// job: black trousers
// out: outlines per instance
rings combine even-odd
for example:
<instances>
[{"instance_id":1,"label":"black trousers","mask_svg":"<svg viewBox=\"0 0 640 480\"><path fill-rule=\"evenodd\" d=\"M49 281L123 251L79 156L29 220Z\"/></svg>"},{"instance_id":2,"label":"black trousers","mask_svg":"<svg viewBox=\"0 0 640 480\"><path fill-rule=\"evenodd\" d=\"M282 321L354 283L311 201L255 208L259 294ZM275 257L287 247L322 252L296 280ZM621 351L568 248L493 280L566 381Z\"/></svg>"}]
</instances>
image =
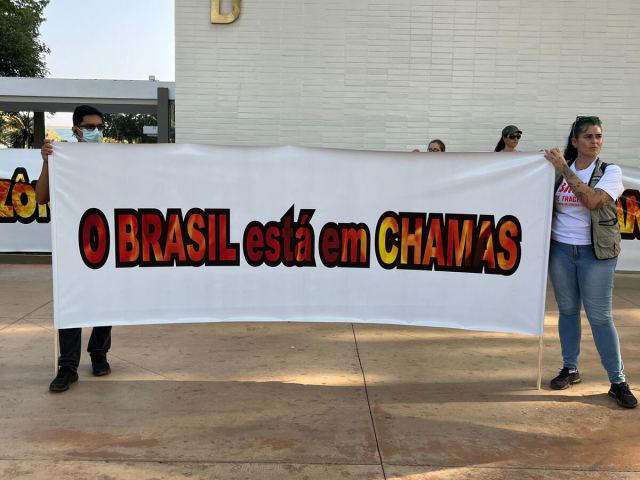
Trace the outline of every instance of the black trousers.
<instances>
[{"instance_id":1,"label":"black trousers","mask_svg":"<svg viewBox=\"0 0 640 480\"><path fill-rule=\"evenodd\" d=\"M59 367L68 367L76 371L79 365L81 354L81 338L82 328L71 328L69 329L59 329L59 344L60 348ZM111 345L111 326L94 327L92 331L87 350L91 356L105 356L109 350Z\"/></svg>"}]
</instances>

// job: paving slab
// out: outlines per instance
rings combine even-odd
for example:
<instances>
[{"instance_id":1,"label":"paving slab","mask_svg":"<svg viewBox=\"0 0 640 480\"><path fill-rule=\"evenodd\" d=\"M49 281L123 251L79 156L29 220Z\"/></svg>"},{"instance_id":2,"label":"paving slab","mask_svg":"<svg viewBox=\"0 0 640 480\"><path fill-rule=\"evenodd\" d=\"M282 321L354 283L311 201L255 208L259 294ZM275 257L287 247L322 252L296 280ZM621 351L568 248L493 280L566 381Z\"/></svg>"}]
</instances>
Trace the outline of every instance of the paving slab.
<instances>
[{"instance_id":1,"label":"paving slab","mask_svg":"<svg viewBox=\"0 0 640 480\"><path fill-rule=\"evenodd\" d=\"M358 325L356 331L361 360L365 371L378 439L385 464L470 467L479 465L529 468L640 469L640 448L629 449L629 441L640 429L639 412L620 409L606 394L608 385L592 341L586 332L583 339L582 370L589 372L583 384L560 392L548 390L546 384L560 364L559 343L554 327L546 328L544 379L545 389L538 391L532 388L537 356L537 342L532 337L454 331L445 329L391 328L386 326ZM625 359L631 367L630 377L640 378L640 331L628 328L621 335Z\"/></svg>"},{"instance_id":2,"label":"paving slab","mask_svg":"<svg viewBox=\"0 0 640 480\"><path fill-rule=\"evenodd\" d=\"M632 302L621 296L614 294L613 301L613 315L614 321L617 326L627 326L627 325L636 327L640 326L640 306ZM639 285L639 294L640 292L640 283ZM586 319L586 315L582 316Z\"/></svg>"},{"instance_id":3,"label":"paving slab","mask_svg":"<svg viewBox=\"0 0 640 480\"><path fill-rule=\"evenodd\" d=\"M354 480L383 480L381 466L341 465L322 465L251 463L210 464L206 463L186 463L168 464L164 462L111 462L99 461L95 462L69 461L0 461L0 479L11 478L26 480L100 480L210 480L215 479L238 480L324 480L331 479Z\"/></svg>"},{"instance_id":4,"label":"paving slab","mask_svg":"<svg viewBox=\"0 0 640 480\"><path fill-rule=\"evenodd\" d=\"M0 317L0 331L1 331L5 328L17 322L18 320L12 317Z\"/></svg>"},{"instance_id":5,"label":"paving slab","mask_svg":"<svg viewBox=\"0 0 640 480\"><path fill-rule=\"evenodd\" d=\"M44 304L50 300L46 300L40 303L35 299L26 300L24 301L17 299L18 295L17 293L14 295L10 295L10 299L4 299L0 298L0 314L4 318L12 320L17 320L27 316L41 308Z\"/></svg>"},{"instance_id":6,"label":"paving slab","mask_svg":"<svg viewBox=\"0 0 640 480\"><path fill-rule=\"evenodd\" d=\"M637 307L640 307L640 297L639 293L637 289L616 289L615 291L618 296L628 301Z\"/></svg>"},{"instance_id":7,"label":"paving slab","mask_svg":"<svg viewBox=\"0 0 640 480\"><path fill-rule=\"evenodd\" d=\"M28 314L27 318L34 319L46 319L52 326L53 320L53 300L50 301L40 306L40 307L33 311Z\"/></svg>"},{"instance_id":8,"label":"paving slab","mask_svg":"<svg viewBox=\"0 0 640 480\"><path fill-rule=\"evenodd\" d=\"M0 317L18 319L33 312L52 299L51 265L26 265L0 264Z\"/></svg>"},{"instance_id":9,"label":"paving slab","mask_svg":"<svg viewBox=\"0 0 640 480\"><path fill-rule=\"evenodd\" d=\"M454 467L423 467L391 466L385 466L387 480L639 480L640 472L614 472L547 469L522 469Z\"/></svg>"},{"instance_id":10,"label":"paving slab","mask_svg":"<svg viewBox=\"0 0 640 480\"><path fill-rule=\"evenodd\" d=\"M51 377L51 331L23 321L0 332L0 349L3 366L3 388L0 392L0 458L90 460L130 460L230 462L268 462L348 464L379 464L379 459L365 392L357 380L357 359L353 344L324 340L322 332L339 326L319 325L318 336L304 331L316 325L286 324L271 328L264 326L264 336L251 325L235 325L228 337L210 325L180 325L144 327L146 334L129 344L125 339L132 336L123 327L114 339L113 374L102 378L90 377L86 359L80 371L80 381L64 394L51 394L46 390ZM152 370L129 361L129 356L156 367ZM132 355L142 343L150 357ZM240 331L245 341L234 345L232 340ZM341 330L350 331L350 327L342 325ZM261 370L266 378L259 379Z\"/></svg>"},{"instance_id":11,"label":"paving slab","mask_svg":"<svg viewBox=\"0 0 640 480\"><path fill-rule=\"evenodd\" d=\"M237 381L248 381L296 383L305 385L350 386L362 388L363 381L354 343L353 331L350 324L279 322L267 322L239 323L228 323L161 325L114 327L112 353L142 367L151 369L171 379L180 380Z\"/></svg>"},{"instance_id":12,"label":"paving slab","mask_svg":"<svg viewBox=\"0 0 640 480\"><path fill-rule=\"evenodd\" d=\"M548 289L543 361L543 391L534 390L538 345L535 337L415 327L310 323L229 323L114 327L110 361L114 374L100 378L91 377L86 345L91 329L84 329L80 381L62 395L48 394L47 387L52 375L52 329L51 268L46 265L0 265L0 350L0 478L170 479L175 478L286 479L383 478L378 453L380 447L388 479L640 479L640 449L627 445L640 429L640 410L621 410L605 395L608 387L584 313L581 364L583 383L562 391L552 391L546 386L561 365L555 299ZM617 275L613 302L627 374L633 386L640 385L640 275ZM360 361L368 382L365 392ZM369 405L375 422L375 435Z\"/></svg>"}]
</instances>

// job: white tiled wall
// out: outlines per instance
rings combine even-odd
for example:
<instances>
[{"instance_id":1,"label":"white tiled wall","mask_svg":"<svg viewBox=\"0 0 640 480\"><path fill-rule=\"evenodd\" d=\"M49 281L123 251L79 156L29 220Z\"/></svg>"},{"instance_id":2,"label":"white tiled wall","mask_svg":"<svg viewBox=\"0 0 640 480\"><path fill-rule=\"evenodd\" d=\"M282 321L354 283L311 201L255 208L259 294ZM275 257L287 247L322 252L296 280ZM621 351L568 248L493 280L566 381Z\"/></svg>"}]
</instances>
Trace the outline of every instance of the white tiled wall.
<instances>
[{"instance_id":1,"label":"white tiled wall","mask_svg":"<svg viewBox=\"0 0 640 480\"><path fill-rule=\"evenodd\" d=\"M240 20L228 25L210 24L210 0L176 0L176 133L178 142L256 145L292 144L311 146L404 151L425 146L428 138L442 138L450 151L492 151L504 125L513 123L525 131L520 150L535 150L564 143L575 115L599 115L605 126L604 160L640 166L640 0L621 0L243 0ZM231 1L223 1L223 11L229 10Z\"/></svg>"}]
</instances>

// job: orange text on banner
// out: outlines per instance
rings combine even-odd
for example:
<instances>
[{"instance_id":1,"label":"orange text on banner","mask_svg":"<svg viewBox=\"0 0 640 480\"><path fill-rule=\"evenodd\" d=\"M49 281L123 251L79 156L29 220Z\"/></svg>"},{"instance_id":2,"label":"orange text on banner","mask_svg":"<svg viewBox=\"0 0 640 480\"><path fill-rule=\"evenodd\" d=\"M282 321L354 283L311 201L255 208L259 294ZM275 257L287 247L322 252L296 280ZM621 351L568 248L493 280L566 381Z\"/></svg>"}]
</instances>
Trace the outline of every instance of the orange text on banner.
<instances>
[{"instance_id":1,"label":"orange text on banner","mask_svg":"<svg viewBox=\"0 0 640 480\"><path fill-rule=\"evenodd\" d=\"M48 204L43 205L37 204L35 192L36 181L30 182L28 174L25 168L19 167L15 169L11 179L0 179L0 223L18 223L28 224L35 221L39 223L50 223L50 210Z\"/></svg>"}]
</instances>

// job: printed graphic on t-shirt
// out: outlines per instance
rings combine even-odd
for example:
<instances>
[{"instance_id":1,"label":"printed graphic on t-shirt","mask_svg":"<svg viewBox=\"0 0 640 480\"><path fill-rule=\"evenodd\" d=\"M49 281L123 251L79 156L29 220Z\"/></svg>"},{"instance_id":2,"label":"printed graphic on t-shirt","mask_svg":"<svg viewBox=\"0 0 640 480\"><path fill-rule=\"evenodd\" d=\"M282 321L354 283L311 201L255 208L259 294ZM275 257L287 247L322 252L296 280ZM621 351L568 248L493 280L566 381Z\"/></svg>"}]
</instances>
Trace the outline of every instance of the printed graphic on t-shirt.
<instances>
[{"instance_id":1,"label":"printed graphic on t-shirt","mask_svg":"<svg viewBox=\"0 0 640 480\"><path fill-rule=\"evenodd\" d=\"M561 185L556 192L554 200L555 204L551 236L554 240L569 244L578 245L589 245L591 242L591 234L590 230L591 220L590 211L579 200L564 179ZM575 170L575 164L570 168L583 183L588 183L595 166L594 162L589 168L578 171Z\"/></svg>"},{"instance_id":2,"label":"printed graphic on t-shirt","mask_svg":"<svg viewBox=\"0 0 640 480\"><path fill-rule=\"evenodd\" d=\"M563 206L573 206L582 207L580 202L571 189L565 179L556 192L555 201L556 206L560 205Z\"/></svg>"}]
</instances>

